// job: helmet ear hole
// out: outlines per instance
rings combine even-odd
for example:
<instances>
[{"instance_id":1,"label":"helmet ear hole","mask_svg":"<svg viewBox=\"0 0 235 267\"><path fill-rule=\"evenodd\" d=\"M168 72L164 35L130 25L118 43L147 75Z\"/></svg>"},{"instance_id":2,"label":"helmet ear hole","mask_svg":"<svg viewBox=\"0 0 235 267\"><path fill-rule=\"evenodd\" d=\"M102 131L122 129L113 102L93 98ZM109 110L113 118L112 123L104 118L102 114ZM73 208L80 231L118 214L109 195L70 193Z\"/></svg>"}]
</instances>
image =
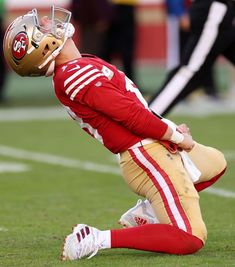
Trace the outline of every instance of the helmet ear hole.
<instances>
[{"instance_id":1,"label":"helmet ear hole","mask_svg":"<svg viewBox=\"0 0 235 267\"><path fill-rule=\"evenodd\" d=\"M43 57L44 56L47 55L48 52L52 50L52 46L58 45L57 44L54 40L49 47L49 44L46 44L42 52ZM55 49L54 47L53 50Z\"/></svg>"},{"instance_id":2,"label":"helmet ear hole","mask_svg":"<svg viewBox=\"0 0 235 267\"><path fill-rule=\"evenodd\" d=\"M49 49L49 45L47 43L43 51L42 52L43 57L44 56L48 53Z\"/></svg>"}]
</instances>

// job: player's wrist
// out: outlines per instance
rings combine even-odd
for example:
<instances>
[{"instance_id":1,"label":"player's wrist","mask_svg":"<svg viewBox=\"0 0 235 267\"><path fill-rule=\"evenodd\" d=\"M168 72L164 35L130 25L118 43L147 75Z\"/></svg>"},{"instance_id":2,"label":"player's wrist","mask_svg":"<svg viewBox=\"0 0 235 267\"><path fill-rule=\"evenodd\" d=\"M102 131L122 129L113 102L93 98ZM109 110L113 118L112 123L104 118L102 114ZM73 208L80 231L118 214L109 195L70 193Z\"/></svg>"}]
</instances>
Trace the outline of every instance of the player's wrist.
<instances>
[{"instance_id":1,"label":"player's wrist","mask_svg":"<svg viewBox=\"0 0 235 267\"><path fill-rule=\"evenodd\" d=\"M170 141L173 143L178 144L182 143L184 139L184 135L178 131L177 130L173 130L172 134L169 140Z\"/></svg>"}]
</instances>

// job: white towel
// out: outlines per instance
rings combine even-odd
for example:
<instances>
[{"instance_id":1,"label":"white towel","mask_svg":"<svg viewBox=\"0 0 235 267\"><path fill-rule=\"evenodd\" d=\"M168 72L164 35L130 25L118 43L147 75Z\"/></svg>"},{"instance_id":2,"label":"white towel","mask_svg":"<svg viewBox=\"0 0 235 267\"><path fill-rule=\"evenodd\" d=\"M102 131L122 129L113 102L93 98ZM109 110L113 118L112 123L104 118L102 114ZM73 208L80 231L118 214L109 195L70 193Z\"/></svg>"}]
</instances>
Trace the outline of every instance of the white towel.
<instances>
[{"instance_id":1,"label":"white towel","mask_svg":"<svg viewBox=\"0 0 235 267\"><path fill-rule=\"evenodd\" d=\"M188 152L183 151L178 153L180 154L180 155L185 168L188 173L190 177L193 182L194 183L198 181L201 175L201 173L199 169L198 169L190 158L188 154L186 153Z\"/></svg>"}]
</instances>

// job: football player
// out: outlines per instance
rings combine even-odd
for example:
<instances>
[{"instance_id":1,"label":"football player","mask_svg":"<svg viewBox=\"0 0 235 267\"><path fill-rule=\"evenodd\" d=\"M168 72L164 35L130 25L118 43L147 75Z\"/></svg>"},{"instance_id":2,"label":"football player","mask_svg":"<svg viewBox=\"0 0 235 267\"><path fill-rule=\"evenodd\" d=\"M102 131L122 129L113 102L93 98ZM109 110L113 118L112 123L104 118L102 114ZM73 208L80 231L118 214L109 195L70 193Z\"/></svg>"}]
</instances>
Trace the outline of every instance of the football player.
<instances>
[{"instance_id":1,"label":"football player","mask_svg":"<svg viewBox=\"0 0 235 267\"><path fill-rule=\"evenodd\" d=\"M148 215L151 208L157 220L149 221L143 218L141 226L134 226L130 220L127 228L100 231L96 228L83 224L78 224L65 239L62 255L62 259L74 260L94 256L98 250L114 248L127 248L173 254L187 254L194 253L203 247L206 241L207 233L200 209L198 192L211 185L223 174L226 168L226 162L222 153L214 148L205 146L195 142L188 127L184 124L177 126L171 122L160 118L151 112L146 102L133 82L127 78L123 72L99 58L89 55L81 55L71 38L74 32L73 26L70 22L71 13L61 8L52 7L50 16L40 18L36 9L14 20L5 33L4 44L4 51L6 59L15 72L22 76L44 76L53 75L53 82L56 95L69 114L90 136L95 138L111 152L120 156L120 166L125 181L132 191L148 200L144 214Z\"/></svg>"}]
</instances>

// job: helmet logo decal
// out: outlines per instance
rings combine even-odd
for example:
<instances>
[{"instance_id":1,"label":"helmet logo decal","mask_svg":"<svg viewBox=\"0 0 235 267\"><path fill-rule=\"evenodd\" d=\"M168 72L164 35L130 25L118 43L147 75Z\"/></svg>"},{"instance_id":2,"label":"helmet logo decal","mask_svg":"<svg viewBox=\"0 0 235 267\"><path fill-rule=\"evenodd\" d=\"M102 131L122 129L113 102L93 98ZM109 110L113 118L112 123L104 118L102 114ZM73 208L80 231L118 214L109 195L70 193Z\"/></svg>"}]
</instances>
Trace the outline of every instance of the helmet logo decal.
<instances>
[{"instance_id":1,"label":"helmet logo decal","mask_svg":"<svg viewBox=\"0 0 235 267\"><path fill-rule=\"evenodd\" d=\"M22 59L25 55L27 50L28 44L29 43L27 34L24 32L19 32L15 37L13 41L12 48L12 53L15 59L19 60Z\"/></svg>"}]
</instances>

